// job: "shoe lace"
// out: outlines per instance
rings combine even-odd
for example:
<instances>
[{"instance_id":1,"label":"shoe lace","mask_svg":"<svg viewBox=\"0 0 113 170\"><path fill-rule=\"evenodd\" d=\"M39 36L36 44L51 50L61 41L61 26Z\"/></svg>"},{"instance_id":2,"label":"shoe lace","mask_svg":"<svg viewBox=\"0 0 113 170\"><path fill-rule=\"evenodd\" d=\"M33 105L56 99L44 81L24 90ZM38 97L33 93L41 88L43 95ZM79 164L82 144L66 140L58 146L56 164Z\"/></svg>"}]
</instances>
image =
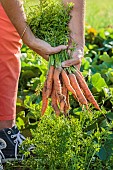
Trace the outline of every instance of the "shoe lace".
<instances>
[{"instance_id":1,"label":"shoe lace","mask_svg":"<svg viewBox=\"0 0 113 170\"><path fill-rule=\"evenodd\" d=\"M18 146L22 144L23 140L25 140L25 138L22 134L21 135L19 131L17 134L12 135L13 138L17 138L13 141L16 143L15 146L15 157L17 160L18 150ZM23 157L23 156L22 155L22 157Z\"/></svg>"},{"instance_id":2,"label":"shoe lace","mask_svg":"<svg viewBox=\"0 0 113 170\"><path fill-rule=\"evenodd\" d=\"M3 159L1 158L5 159L5 157L2 151L2 149L6 148L6 142L2 139L0 137L0 159ZM1 162L0 161L0 163L1 163Z\"/></svg>"},{"instance_id":3,"label":"shoe lace","mask_svg":"<svg viewBox=\"0 0 113 170\"><path fill-rule=\"evenodd\" d=\"M1 150L0 151L0 157L4 159L5 159L5 157Z\"/></svg>"},{"instance_id":4,"label":"shoe lace","mask_svg":"<svg viewBox=\"0 0 113 170\"><path fill-rule=\"evenodd\" d=\"M2 159L3 157L4 159L4 155L1 154L3 154L0 149L0 170L3 170Z\"/></svg>"}]
</instances>

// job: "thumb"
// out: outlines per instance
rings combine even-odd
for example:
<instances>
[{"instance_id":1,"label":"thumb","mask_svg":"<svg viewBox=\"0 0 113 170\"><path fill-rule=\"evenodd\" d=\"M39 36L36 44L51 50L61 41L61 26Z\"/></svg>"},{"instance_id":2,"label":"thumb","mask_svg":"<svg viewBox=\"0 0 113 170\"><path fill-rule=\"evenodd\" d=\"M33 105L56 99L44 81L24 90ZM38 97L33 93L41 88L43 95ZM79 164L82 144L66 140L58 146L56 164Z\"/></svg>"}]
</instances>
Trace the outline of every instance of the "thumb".
<instances>
[{"instance_id":1,"label":"thumb","mask_svg":"<svg viewBox=\"0 0 113 170\"><path fill-rule=\"evenodd\" d=\"M59 45L61 46L53 47L53 49L51 53L52 54L60 52L62 50L63 50L67 49L67 46L63 45Z\"/></svg>"}]
</instances>

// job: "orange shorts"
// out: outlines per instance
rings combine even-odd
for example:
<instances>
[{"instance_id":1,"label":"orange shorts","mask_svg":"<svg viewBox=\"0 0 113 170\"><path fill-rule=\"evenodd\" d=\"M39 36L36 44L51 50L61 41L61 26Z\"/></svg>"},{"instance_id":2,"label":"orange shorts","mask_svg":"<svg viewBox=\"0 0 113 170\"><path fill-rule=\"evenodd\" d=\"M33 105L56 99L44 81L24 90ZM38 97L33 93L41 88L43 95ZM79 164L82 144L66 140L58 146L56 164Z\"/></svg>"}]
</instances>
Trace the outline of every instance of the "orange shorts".
<instances>
[{"instance_id":1,"label":"orange shorts","mask_svg":"<svg viewBox=\"0 0 113 170\"><path fill-rule=\"evenodd\" d=\"M18 54L17 56L11 55L0 55L0 120L10 120L15 119L16 113L16 102L18 87L18 83L20 72L20 59Z\"/></svg>"},{"instance_id":2,"label":"orange shorts","mask_svg":"<svg viewBox=\"0 0 113 170\"><path fill-rule=\"evenodd\" d=\"M20 57L20 50L22 43L20 37L17 32L16 30L7 16L0 3L0 121L3 120L10 120L15 119L16 115L16 102L18 87L18 82L21 68Z\"/></svg>"}]
</instances>

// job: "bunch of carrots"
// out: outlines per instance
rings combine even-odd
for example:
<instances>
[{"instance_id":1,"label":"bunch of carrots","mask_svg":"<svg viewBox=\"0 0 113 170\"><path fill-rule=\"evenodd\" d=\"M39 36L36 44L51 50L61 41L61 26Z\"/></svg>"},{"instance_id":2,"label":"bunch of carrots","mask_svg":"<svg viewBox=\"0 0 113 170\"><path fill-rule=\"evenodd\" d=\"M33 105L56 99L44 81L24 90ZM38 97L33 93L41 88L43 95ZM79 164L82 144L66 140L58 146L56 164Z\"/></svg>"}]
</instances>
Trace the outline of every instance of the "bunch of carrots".
<instances>
[{"instance_id":1,"label":"bunch of carrots","mask_svg":"<svg viewBox=\"0 0 113 170\"><path fill-rule=\"evenodd\" d=\"M92 103L96 109L100 110L100 109L90 90L89 89L81 72L72 66L68 68L62 68L62 62L70 58L68 55L66 50L64 50L57 54L51 55L49 58L48 71L45 83L42 92L42 114L43 116L45 112L48 105L49 97L51 100L51 104L54 110L57 115L60 115L60 113L67 114L70 108L69 97L70 92L74 97L79 103L79 104L84 106L84 104L88 110L88 103ZM61 0L39 0L39 2L38 6L35 6L33 11L31 11L28 17L28 23L31 29L35 35L36 36L51 44L51 46L55 46L68 43L68 39L70 32L68 25L69 22L71 18L70 13L71 9L73 8L73 4L71 3L67 4L67 6L64 6Z\"/></svg>"},{"instance_id":2,"label":"bunch of carrots","mask_svg":"<svg viewBox=\"0 0 113 170\"><path fill-rule=\"evenodd\" d=\"M75 99L75 100L79 102L80 106L85 106L87 110L88 108L89 103L93 104L93 105L96 109L100 110L99 106L96 101L89 88L82 74L79 70L72 66L67 68L62 68L61 65L62 59L64 60L65 57L66 60L67 56L66 52L65 50L65 55L66 56L62 55L64 58L59 58L59 54L56 54L52 56L50 56L49 67L49 68L46 80L45 81L42 93L42 109L41 111L43 116L45 112L48 105L48 101L50 97L51 99L51 105L55 112L58 117L62 112L66 116L69 111L70 107L69 98L69 93L71 93Z\"/></svg>"}]
</instances>

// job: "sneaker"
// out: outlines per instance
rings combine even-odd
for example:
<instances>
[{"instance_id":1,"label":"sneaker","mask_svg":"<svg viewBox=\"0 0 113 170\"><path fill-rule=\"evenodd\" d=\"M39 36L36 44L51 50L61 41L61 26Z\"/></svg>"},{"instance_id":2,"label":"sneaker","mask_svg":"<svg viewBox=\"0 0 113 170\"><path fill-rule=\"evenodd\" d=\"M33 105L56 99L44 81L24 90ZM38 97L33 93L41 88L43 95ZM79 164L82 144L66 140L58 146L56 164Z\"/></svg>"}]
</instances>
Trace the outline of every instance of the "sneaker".
<instances>
[{"instance_id":1,"label":"sneaker","mask_svg":"<svg viewBox=\"0 0 113 170\"><path fill-rule=\"evenodd\" d=\"M21 154L19 154L19 147L22 143L24 139L25 141L25 137L24 136L20 134L20 132L16 126L11 127L13 128L8 128L1 130L0 131L0 150L1 162L4 163L8 161L23 160L23 155Z\"/></svg>"},{"instance_id":2,"label":"sneaker","mask_svg":"<svg viewBox=\"0 0 113 170\"><path fill-rule=\"evenodd\" d=\"M2 149L6 148L6 142L2 139L0 137L0 170L3 170L2 159L3 157L4 159L4 154L2 153Z\"/></svg>"}]
</instances>

